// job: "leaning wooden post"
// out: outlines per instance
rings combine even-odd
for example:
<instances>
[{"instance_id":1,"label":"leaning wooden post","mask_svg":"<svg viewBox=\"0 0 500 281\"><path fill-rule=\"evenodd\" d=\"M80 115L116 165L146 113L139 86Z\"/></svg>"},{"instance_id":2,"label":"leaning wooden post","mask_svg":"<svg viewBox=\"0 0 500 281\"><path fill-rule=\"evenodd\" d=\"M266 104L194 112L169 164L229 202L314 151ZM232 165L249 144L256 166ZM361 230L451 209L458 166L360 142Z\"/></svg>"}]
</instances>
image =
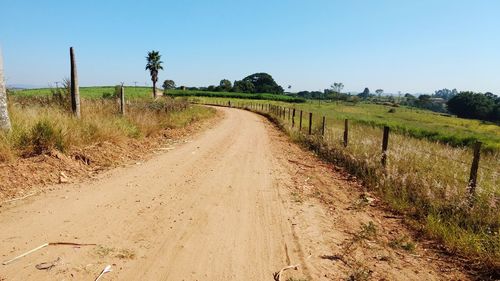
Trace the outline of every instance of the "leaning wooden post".
<instances>
[{"instance_id":1,"label":"leaning wooden post","mask_svg":"<svg viewBox=\"0 0 500 281\"><path fill-rule=\"evenodd\" d=\"M7 95L6 87L4 78L3 63L3 57L0 49L0 130L6 132L11 130L11 124L8 112Z\"/></svg>"},{"instance_id":2,"label":"leaning wooden post","mask_svg":"<svg viewBox=\"0 0 500 281\"><path fill-rule=\"evenodd\" d=\"M309 115L309 123L308 134L311 135L312 131L312 112L310 112Z\"/></svg>"},{"instance_id":3,"label":"leaning wooden post","mask_svg":"<svg viewBox=\"0 0 500 281\"><path fill-rule=\"evenodd\" d=\"M326 119L324 115L322 118L322 136L326 135L325 134L325 127Z\"/></svg>"},{"instance_id":4,"label":"leaning wooden post","mask_svg":"<svg viewBox=\"0 0 500 281\"><path fill-rule=\"evenodd\" d=\"M295 122L295 108L293 108L292 117L292 128L294 128Z\"/></svg>"},{"instance_id":5,"label":"leaning wooden post","mask_svg":"<svg viewBox=\"0 0 500 281\"><path fill-rule=\"evenodd\" d=\"M125 114L125 96L124 87L124 83L121 83L120 94L120 112L123 117Z\"/></svg>"},{"instance_id":6,"label":"leaning wooden post","mask_svg":"<svg viewBox=\"0 0 500 281\"><path fill-rule=\"evenodd\" d=\"M390 130L388 126L384 126L383 136L382 145L382 154L381 163L384 168L386 167L387 161L387 151L388 147L389 131Z\"/></svg>"},{"instance_id":7,"label":"leaning wooden post","mask_svg":"<svg viewBox=\"0 0 500 281\"><path fill-rule=\"evenodd\" d=\"M303 112L301 109L300 114L299 129L300 132L302 128L302 120Z\"/></svg>"},{"instance_id":8,"label":"leaning wooden post","mask_svg":"<svg viewBox=\"0 0 500 281\"><path fill-rule=\"evenodd\" d=\"M344 130L343 141L344 147L347 147L348 143L348 134L349 132L348 119L345 119L344 122Z\"/></svg>"},{"instance_id":9,"label":"leaning wooden post","mask_svg":"<svg viewBox=\"0 0 500 281\"><path fill-rule=\"evenodd\" d=\"M477 141L474 145L473 152L473 158L471 166L469 182L468 183L468 190L470 198L470 202L472 205L475 199L476 193L477 175L479 166L480 154L480 153L482 142Z\"/></svg>"},{"instance_id":10,"label":"leaning wooden post","mask_svg":"<svg viewBox=\"0 0 500 281\"><path fill-rule=\"evenodd\" d=\"M80 97L79 92L78 79L76 65L74 52L73 47L70 47L70 54L71 72L70 77L71 75L71 101L72 111L74 115L78 118L81 118L80 105Z\"/></svg>"}]
</instances>

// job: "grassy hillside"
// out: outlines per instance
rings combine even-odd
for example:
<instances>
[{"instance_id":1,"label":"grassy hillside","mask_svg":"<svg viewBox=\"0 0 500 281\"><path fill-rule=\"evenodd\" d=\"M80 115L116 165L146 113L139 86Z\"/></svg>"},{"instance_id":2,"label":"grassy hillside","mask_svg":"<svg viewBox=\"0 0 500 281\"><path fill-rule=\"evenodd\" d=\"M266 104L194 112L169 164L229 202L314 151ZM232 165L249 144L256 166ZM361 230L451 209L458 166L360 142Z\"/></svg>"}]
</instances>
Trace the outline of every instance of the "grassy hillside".
<instances>
[{"instance_id":1,"label":"grassy hillside","mask_svg":"<svg viewBox=\"0 0 500 281\"><path fill-rule=\"evenodd\" d=\"M115 91L115 86L103 86L101 87L80 87L80 94L82 98L101 98L107 95L113 95ZM51 88L41 88L39 89L32 89L16 90L12 92L14 96L22 97L26 97L47 96L51 95ZM125 92L127 97L131 98L152 97L152 87L125 87Z\"/></svg>"},{"instance_id":2,"label":"grassy hillside","mask_svg":"<svg viewBox=\"0 0 500 281\"><path fill-rule=\"evenodd\" d=\"M223 92L194 91L192 90L176 90L168 90L167 94L170 96L179 97L215 97L232 98L279 101L296 103L305 102L305 99L284 95L268 94L266 93L258 94ZM113 94L115 90L115 86L104 86L100 87L80 87L80 93L83 98L100 98L104 96L108 96ZM148 97L152 96L152 87L125 87L126 96L130 98L135 98ZM47 88L43 88L39 89L33 89L17 90L12 93L17 96L26 96L30 97L35 96L44 96L51 95L51 89Z\"/></svg>"},{"instance_id":3,"label":"grassy hillside","mask_svg":"<svg viewBox=\"0 0 500 281\"><path fill-rule=\"evenodd\" d=\"M313 102L309 101L306 103L290 105L286 103L272 102L274 104L291 107L308 112L313 112L314 123L319 123L323 115L335 122L341 123L345 118L355 123L377 127L389 126L394 131L420 139L426 139L434 141L438 141L455 146L469 146L478 140L484 143L483 148L486 150L493 150L500 151L500 127L496 124L483 121L459 118L440 114L431 111L406 107L396 107L367 103L361 103L355 104L349 103ZM227 102L228 99L217 99L199 98L200 101L207 102L218 100ZM270 103L266 101L255 101L258 103ZM233 102L244 102L244 100L233 100Z\"/></svg>"}]
</instances>

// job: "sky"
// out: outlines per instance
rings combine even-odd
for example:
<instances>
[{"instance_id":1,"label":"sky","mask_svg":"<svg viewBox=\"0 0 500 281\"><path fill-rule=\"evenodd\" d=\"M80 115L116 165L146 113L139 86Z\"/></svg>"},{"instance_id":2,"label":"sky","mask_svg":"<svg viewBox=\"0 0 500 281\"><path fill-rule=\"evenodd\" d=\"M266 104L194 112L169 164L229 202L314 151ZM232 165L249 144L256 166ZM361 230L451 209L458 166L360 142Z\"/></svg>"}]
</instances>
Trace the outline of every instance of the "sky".
<instances>
[{"instance_id":1,"label":"sky","mask_svg":"<svg viewBox=\"0 0 500 281\"><path fill-rule=\"evenodd\" d=\"M361 92L366 86L373 92L377 89L384 89L386 93L430 93L443 88L500 93L500 1L496 0L261 0L248 1L222 0L133 1L129 0L44 1L0 0L0 45L3 51L5 72L8 85L25 85L43 87L69 76L69 47L74 46L81 86L126 84L151 85L149 74L144 70L147 51L158 50L162 56L165 70L160 72L159 80L172 79L177 85L196 86L217 85L221 79L239 80L252 73L267 72L283 87L292 86L292 91L325 89L335 82L343 82L345 91Z\"/></svg>"}]
</instances>

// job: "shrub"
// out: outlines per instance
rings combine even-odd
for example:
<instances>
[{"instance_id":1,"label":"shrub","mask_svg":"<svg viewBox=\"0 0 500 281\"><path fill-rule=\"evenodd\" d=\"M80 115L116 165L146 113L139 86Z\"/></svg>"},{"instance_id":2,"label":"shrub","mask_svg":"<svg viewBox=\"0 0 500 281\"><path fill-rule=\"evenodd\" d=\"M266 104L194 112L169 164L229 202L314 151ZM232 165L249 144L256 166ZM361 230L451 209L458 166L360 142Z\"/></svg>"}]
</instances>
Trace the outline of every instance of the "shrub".
<instances>
[{"instance_id":1,"label":"shrub","mask_svg":"<svg viewBox=\"0 0 500 281\"><path fill-rule=\"evenodd\" d=\"M58 129L47 120L39 120L29 131L22 134L19 139L19 145L21 149L23 156L33 156L43 154L48 152L53 149L56 149L62 152L65 150L64 137L61 129Z\"/></svg>"}]
</instances>

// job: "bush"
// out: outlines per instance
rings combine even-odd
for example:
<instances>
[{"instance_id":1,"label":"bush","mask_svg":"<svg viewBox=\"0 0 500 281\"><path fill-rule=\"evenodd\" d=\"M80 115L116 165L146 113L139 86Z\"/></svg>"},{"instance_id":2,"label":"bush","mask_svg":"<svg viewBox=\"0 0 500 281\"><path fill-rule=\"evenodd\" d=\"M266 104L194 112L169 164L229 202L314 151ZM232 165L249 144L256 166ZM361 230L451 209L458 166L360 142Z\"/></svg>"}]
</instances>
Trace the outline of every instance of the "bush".
<instances>
[{"instance_id":1,"label":"bush","mask_svg":"<svg viewBox=\"0 0 500 281\"><path fill-rule=\"evenodd\" d=\"M461 92L449 100L447 104L448 108L451 113L455 114L460 117L465 118L470 118L483 120L498 121L496 114L496 109L497 111L500 104L500 98L492 94L485 94L470 92Z\"/></svg>"},{"instance_id":2,"label":"bush","mask_svg":"<svg viewBox=\"0 0 500 281\"><path fill-rule=\"evenodd\" d=\"M31 156L40 155L48 152L54 149L56 149L62 152L65 150L64 138L61 130L56 128L47 120L39 120L29 131L22 134L19 139L19 145L21 149L23 156Z\"/></svg>"}]
</instances>

